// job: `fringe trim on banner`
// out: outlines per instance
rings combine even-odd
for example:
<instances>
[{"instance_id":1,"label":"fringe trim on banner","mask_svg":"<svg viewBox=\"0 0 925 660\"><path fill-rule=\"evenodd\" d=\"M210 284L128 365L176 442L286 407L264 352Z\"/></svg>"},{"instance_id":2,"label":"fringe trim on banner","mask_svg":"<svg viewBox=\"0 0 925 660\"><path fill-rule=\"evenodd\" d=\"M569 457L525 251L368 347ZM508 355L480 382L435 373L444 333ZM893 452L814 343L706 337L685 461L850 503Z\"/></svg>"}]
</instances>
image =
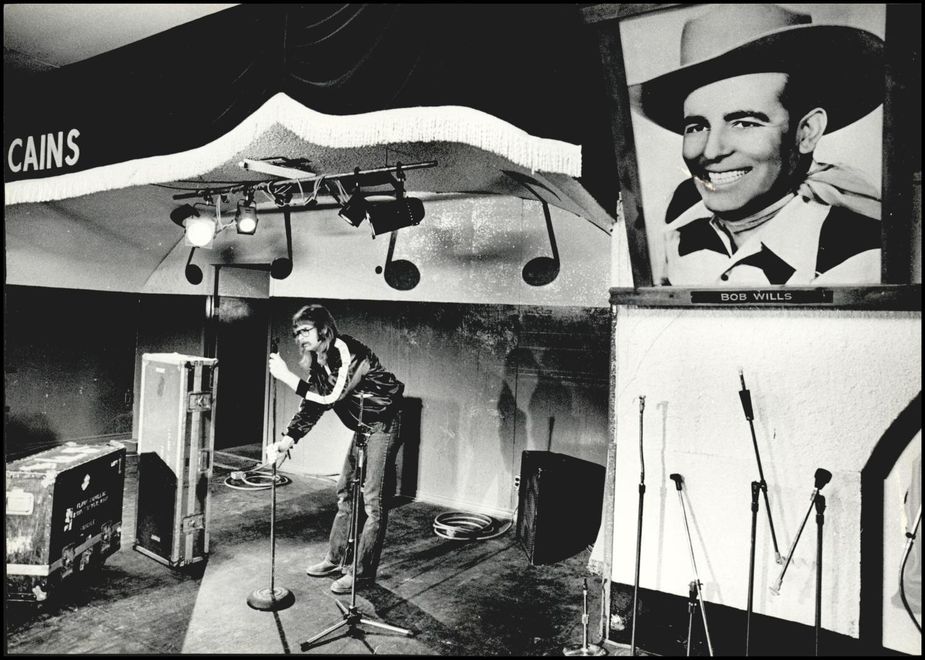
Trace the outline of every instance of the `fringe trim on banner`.
<instances>
[{"instance_id":1,"label":"fringe trim on banner","mask_svg":"<svg viewBox=\"0 0 925 660\"><path fill-rule=\"evenodd\" d=\"M535 137L512 125L487 113L461 106L418 107L387 110L356 115L336 116L322 114L303 106L283 93L277 93L255 112L227 134L201 147L168 155L148 157L95 168L85 171L5 184L5 204L34 203L74 197L131 186L170 182L202 175L222 165L255 141L275 124L279 124L308 142L331 148L347 148L411 142L450 142L466 144L501 156L528 170L564 174L575 177L581 176L581 147L560 141Z\"/></svg>"}]
</instances>

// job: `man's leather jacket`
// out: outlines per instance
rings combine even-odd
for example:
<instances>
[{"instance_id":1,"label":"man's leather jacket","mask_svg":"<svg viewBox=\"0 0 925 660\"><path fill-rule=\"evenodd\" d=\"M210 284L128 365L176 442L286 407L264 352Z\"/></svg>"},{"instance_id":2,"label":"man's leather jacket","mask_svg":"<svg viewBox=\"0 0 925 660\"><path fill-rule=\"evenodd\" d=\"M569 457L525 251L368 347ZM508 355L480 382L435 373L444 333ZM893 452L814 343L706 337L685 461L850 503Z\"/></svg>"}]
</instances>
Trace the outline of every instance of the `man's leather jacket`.
<instances>
[{"instance_id":1,"label":"man's leather jacket","mask_svg":"<svg viewBox=\"0 0 925 660\"><path fill-rule=\"evenodd\" d=\"M362 398L362 421L364 428L379 422L388 422L398 413L405 385L391 373L383 368L377 356L365 345L349 335L339 335L339 339L346 343L351 357L344 390L336 402L326 405L303 399L299 409L290 422L286 433L297 442L315 425L325 411L332 408L344 424L353 431L357 430L360 414L360 403ZM323 396L332 392L341 364L340 351L329 349L328 372L316 362L311 365L308 380L300 383L296 393L303 394L309 390Z\"/></svg>"}]
</instances>

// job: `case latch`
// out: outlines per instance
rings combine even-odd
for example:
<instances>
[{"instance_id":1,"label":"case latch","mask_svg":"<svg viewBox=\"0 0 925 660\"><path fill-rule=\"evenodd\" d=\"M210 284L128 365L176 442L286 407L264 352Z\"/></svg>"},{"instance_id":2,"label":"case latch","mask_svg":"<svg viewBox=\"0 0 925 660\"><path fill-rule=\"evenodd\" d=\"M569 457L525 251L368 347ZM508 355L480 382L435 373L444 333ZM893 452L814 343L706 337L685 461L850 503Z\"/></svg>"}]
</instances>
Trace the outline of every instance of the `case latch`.
<instances>
[{"instance_id":1,"label":"case latch","mask_svg":"<svg viewBox=\"0 0 925 660\"><path fill-rule=\"evenodd\" d=\"M187 535L195 530L205 529L204 514L195 514L182 519L182 532Z\"/></svg>"},{"instance_id":2,"label":"case latch","mask_svg":"<svg viewBox=\"0 0 925 660\"><path fill-rule=\"evenodd\" d=\"M188 396L188 412L199 412L210 411L212 408L212 396L210 392L190 392Z\"/></svg>"}]
</instances>

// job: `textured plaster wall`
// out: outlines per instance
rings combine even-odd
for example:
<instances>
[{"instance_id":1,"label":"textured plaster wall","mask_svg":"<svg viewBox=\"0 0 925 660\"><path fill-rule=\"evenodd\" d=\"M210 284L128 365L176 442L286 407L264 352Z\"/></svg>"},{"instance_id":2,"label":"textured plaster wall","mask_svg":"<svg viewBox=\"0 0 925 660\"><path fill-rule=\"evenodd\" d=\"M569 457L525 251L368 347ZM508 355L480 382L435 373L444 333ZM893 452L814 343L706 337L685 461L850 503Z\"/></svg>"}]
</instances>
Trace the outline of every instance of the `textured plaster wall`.
<instances>
[{"instance_id":1,"label":"textured plaster wall","mask_svg":"<svg viewBox=\"0 0 925 660\"><path fill-rule=\"evenodd\" d=\"M553 451L604 465L608 440L608 310L576 307L530 307L507 305L471 305L410 302L321 300L333 314L341 332L355 336L373 349L383 365L405 383L405 397L420 403L420 429L408 429L408 442L416 445L414 497L455 510L476 511L508 519L517 504L512 478L520 473L520 461L523 450ZM339 472L352 435L330 411L295 448L285 469L297 473L330 474ZM303 302L300 298L274 300L274 334L285 338L291 317ZM300 402L290 389L278 389L277 428L284 431ZM297 353L291 340L281 342L281 355L296 371Z\"/></svg>"},{"instance_id":2,"label":"textured plaster wall","mask_svg":"<svg viewBox=\"0 0 925 660\"><path fill-rule=\"evenodd\" d=\"M917 313L856 312L827 310L659 310L619 307L615 327L616 358L615 419L617 441L613 580L633 585L640 462L638 397L645 394L644 445L646 484L640 586L686 597L693 574L679 497L670 473L681 473L686 481L684 494L696 562L706 601L746 609L751 517L750 483L758 478L755 451L739 399L739 368L743 369L755 410L755 427L780 550L786 554L810 505L815 470L823 466L835 475L822 493L828 498L824 528L822 619L824 628L858 637L860 566L860 471L883 432L921 389L921 315ZM814 512L801 536L778 597L768 591L782 568L775 562L765 507L761 502L757 530L754 612L814 625L816 533Z\"/></svg>"}]
</instances>

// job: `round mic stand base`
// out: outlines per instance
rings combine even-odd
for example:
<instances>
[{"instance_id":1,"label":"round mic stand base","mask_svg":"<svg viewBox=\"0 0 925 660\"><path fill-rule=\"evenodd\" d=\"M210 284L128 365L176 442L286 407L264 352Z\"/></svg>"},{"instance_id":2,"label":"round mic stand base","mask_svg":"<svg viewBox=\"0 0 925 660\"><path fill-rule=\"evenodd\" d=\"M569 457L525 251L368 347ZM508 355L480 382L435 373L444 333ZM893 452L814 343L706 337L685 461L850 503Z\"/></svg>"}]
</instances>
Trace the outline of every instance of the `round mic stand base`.
<instances>
[{"instance_id":1,"label":"round mic stand base","mask_svg":"<svg viewBox=\"0 0 925 660\"><path fill-rule=\"evenodd\" d=\"M288 589L281 587L276 587L272 590L268 588L261 588L254 591L247 597L247 604L253 609L263 611L279 611L287 608L294 604L295 598L293 593Z\"/></svg>"},{"instance_id":2,"label":"round mic stand base","mask_svg":"<svg viewBox=\"0 0 925 660\"><path fill-rule=\"evenodd\" d=\"M566 656L599 656L606 655L607 651L602 647L595 644L588 644L587 646L571 647L566 647L562 653Z\"/></svg>"}]
</instances>

